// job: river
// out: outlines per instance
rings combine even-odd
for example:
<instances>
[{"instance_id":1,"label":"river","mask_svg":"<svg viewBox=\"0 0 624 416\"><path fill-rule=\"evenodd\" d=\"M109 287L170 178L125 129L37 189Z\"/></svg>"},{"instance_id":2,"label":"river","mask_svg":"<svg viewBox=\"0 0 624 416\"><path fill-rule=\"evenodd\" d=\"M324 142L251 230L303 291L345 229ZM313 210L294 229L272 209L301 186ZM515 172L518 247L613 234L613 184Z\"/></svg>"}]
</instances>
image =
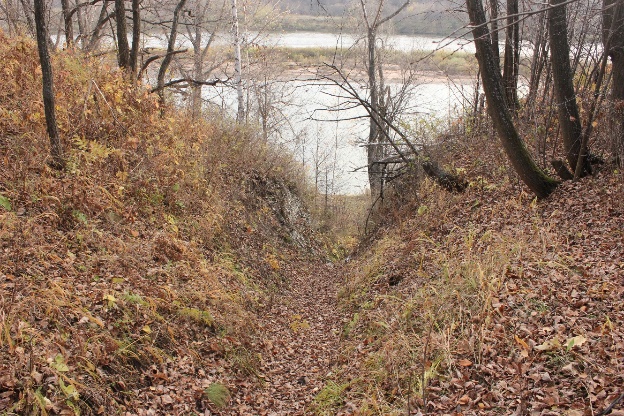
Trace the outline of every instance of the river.
<instances>
[{"instance_id":1,"label":"river","mask_svg":"<svg viewBox=\"0 0 624 416\"><path fill-rule=\"evenodd\" d=\"M366 151L363 145L368 135L368 121L365 117L366 113L361 107L333 112L338 107L346 107L349 100L340 97L341 91L334 83L314 81L300 78L280 83L272 93L279 98L273 97L281 106L272 120L273 132L271 139L276 145L294 152L298 161L304 165L312 182L318 184L321 192L328 191L332 193L353 194L364 192L368 187L368 177L366 171ZM424 119L432 125L442 125L459 112L466 99L472 97L473 86L467 81L454 83L444 78L433 79L422 77L416 79L414 87L403 109L407 119ZM296 32L258 36L255 41L261 45L298 48L337 47L349 48L356 40L355 36L323 33ZM386 39L387 44L404 51L444 49L450 51L462 50L473 53L474 46L461 40L450 41L442 38L418 36L391 36ZM206 88L204 98L208 101L230 109L235 107L233 90L225 88ZM396 90L402 85L394 83L390 85L391 90ZM359 86L359 94L366 96L365 87Z\"/></svg>"},{"instance_id":2,"label":"river","mask_svg":"<svg viewBox=\"0 0 624 416\"><path fill-rule=\"evenodd\" d=\"M346 109L352 101L344 97L340 99L341 91L335 84L327 82L313 82L296 80L281 84L278 94L280 105L272 113L272 132L269 138L273 143L294 153L296 160L304 166L312 182L317 182L322 193L327 189L330 193L353 194L365 192L368 187L366 169L362 169L367 164L364 144L368 135L368 121L365 110L359 107ZM421 120L434 128L443 128L453 116L458 114L467 98L471 98L473 86L468 84L437 81L417 84L404 106L405 118L412 121ZM205 100L234 113L236 97L232 88L207 88L204 93ZM359 86L359 93L365 97L366 91ZM392 84L390 88L396 90L400 85ZM427 141L427 136L416 139Z\"/></svg>"},{"instance_id":3,"label":"river","mask_svg":"<svg viewBox=\"0 0 624 416\"><path fill-rule=\"evenodd\" d=\"M366 168L366 156L364 144L368 134L368 121L362 108L354 108L338 111L330 110L345 105L346 98L339 98L340 90L336 85L326 81L310 80L311 76L299 77L295 75L287 80L273 79L270 99L274 102L270 118L271 130L270 141L292 152L308 173L311 181L319 186L319 191L344 194L355 194L363 192L368 188ZM448 123L449 119L458 113L467 98L471 98L473 88L468 81L453 82L443 77L433 79L429 77L416 78L413 90L404 105L403 111L410 120L424 119L432 125ZM350 48L357 39L354 35L302 32L288 33L271 33L254 36L251 42L256 45L295 48L319 47ZM388 36L383 41L386 46L404 51L419 50L432 51L438 50L474 52L474 45L463 40L450 40L440 37L418 36ZM236 101L232 86L205 87L203 95L204 100L233 114ZM155 36L147 39L144 46L163 47L164 40ZM178 39L178 48L190 48L190 42L181 34ZM251 89L247 88L249 103L258 102ZM389 88L396 91L402 85L390 80ZM232 40L227 36L218 39L217 43L226 44ZM359 93L366 97L365 87L359 86Z\"/></svg>"}]
</instances>

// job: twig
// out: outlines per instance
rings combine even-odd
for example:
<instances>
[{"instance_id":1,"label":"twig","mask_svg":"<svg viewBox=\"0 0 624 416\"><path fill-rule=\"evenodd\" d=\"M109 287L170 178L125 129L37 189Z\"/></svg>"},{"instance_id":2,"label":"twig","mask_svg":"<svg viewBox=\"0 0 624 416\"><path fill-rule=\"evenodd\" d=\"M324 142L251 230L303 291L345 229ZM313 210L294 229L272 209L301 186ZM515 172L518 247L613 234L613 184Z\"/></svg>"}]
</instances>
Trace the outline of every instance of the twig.
<instances>
[{"instance_id":1,"label":"twig","mask_svg":"<svg viewBox=\"0 0 624 416\"><path fill-rule=\"evenodd\" d=\"M115 122L115 124L119 126L123 131L127 133L127 129L125 127L117 118L115 109L112 107L99 87L93 78L92 81L91 79L92 84L99 93L102 98L108 107Z\"/></svg>"},{"instance_id":2,"label":"twig","mask_svg":"<svg viewBox=\"0 0 624 416\"><path fill-rule=\"evenodd\" d=\"M596 415L597 416L602 416L610 414L614 408L614 407L618 405L618 403L624 399L624 392L622 393L621 393L619 397L614 400L606 409Z\"/></svg>"},{"instance_id":3,"label":"twig","mask_svg":"<svg viewBox=\"0 0 624 416\"><path fill-rule=\"evenodd\" d=\"M189 84L196 85L200 85L215 86L220 83L224 83L227 82L219 79L216 79L208 81L201 81L190 78L181 78L179 79L175 79L163 84L162 86L156 87L149 91L152 93L160 91L165 88L168 87L185 82Z\"/></svg>"}]
</instances>

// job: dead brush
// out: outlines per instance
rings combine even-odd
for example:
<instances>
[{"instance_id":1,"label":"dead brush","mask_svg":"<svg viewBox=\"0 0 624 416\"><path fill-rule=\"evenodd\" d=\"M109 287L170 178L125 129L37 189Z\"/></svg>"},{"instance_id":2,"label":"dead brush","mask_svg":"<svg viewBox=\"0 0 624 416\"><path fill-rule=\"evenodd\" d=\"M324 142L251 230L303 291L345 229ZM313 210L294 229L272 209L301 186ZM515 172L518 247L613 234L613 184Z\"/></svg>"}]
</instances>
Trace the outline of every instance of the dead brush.
<instances>
[{"instance_id":1,"label":"dead brush","mask_svg":"<svg viewBox=\"0 0 624 416\"><path fill-rule=\"evenodd\" d=\"M169 363L190 356L189 372L201 368L232 347L230 367L237 366L244 372L253 372L255 356L249 341L255 330L255 311L262 300L264 290L255 268L242 265L248 259L237 251L238 231L252 210L243 205L245 185L253 175L296 177L296 164L259 140L252 131L238 130L220 119L191 121L184 113L168 108L166 119L161 119L157 99L142 88L127 84L122 73L111 69L102 61L62 52L53 57L59 128L68 159L67 170L54 172L44 163L48 153L40 91L40 75L35 45L31 40L0 36L0 57L8 80L0 92L0 160L4 161L0 174L0 195L7 200L0 208L0 389L4 393L0 408L19 413L60 411L87 414L115 411L136 399L136 393L162 378ZM254 238L261 249L264 236ZM267 213L252 213L260 218Z\"/></svg>"},{"instance_id":2,"label":"dead brush","mask_svg":"<svg viewBox=\"0 0 624 416\"><path fill-rule=\"evenodd\" d=\"M505 275L522 254L533 235L511 236L492 230L484 230L477 226L450 226L458 197L425 189L420 204L429 207L400 226L400 235L388 235L370 249L371 256L362 260L363 266L354 270L348 285L343 291L343 300L357 315L357 321L349 330L347 339L354 340L343 354L354 356L359 365L356 378L342 373L337 379L351 379L352 383L346 398L357 397L365 414L405 414L405 408L426 411L428 399L431 394L429 387L438 380L452 380L462 368L481 362L484 339L484 328L491 324L493 311L492 300L505 283ZM397 286L389 286L385 277L390 273L403 275Z\"/></svg>"}]
</instances>

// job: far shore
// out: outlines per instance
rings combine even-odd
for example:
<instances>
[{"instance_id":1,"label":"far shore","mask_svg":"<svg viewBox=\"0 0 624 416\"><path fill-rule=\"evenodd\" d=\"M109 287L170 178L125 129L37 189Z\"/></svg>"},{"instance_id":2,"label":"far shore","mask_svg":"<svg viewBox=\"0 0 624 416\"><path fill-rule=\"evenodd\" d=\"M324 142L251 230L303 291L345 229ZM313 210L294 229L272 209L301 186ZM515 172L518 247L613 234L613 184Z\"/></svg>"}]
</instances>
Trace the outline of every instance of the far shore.
<instances>
[{"instance_id":1,"label":"far shore","mask_svg":"<svg viewBox=\"0 0 624 416\"><path fill-rule=\"evenodd\" d=\"M286 63L287 69L279 76L279 80L311 81L317 81L326 78L334 79L330 70L322 64L318 65L304 66L295 62ZM441 84L446 83L453 83L468 84L474 82L476 75L466 74L460 74L456 75L446 74L442 71L430 71L424 70L420 71L416 70L412 75L411 82L416 84L431 83ZM386 83L399 84L407 80L408 74L395 65L387 65L384 69L384 77ZM348 69L348 78L355 83L360 83L367 82L367 73L362 69Z\"/></svg>"}]
</instances>

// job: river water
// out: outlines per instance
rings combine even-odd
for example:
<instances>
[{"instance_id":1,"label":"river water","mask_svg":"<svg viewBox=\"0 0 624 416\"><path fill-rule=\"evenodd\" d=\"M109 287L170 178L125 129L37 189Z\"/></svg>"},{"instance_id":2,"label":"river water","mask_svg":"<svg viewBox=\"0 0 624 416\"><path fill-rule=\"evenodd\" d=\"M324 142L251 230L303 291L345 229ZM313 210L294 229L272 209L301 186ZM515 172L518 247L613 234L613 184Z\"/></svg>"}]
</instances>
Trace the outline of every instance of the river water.
<instances>
[{"instance_id":1,"label":"river water","mask_svg":"<svg viewBox=\"0 0 624 416\"><path fill-rule=\"evenodd\" d=\"M353 100L346 97L335 84L328 82L299 81L282 84L279 93L279 107L272 112L270 123L272 128L268 139L276 145L294 153L296 159L307 171L311 182L317 184L320 192L347 194L357 194L368 190L368 179L365 167L367 163L366 152L364 144L368 136L369 123L364 109L352 106ZM403 120L425 123L433 128L443 128L453 116L458 114L466 100L472 98L473 85L438 81L417 84L405 104ZM207 88L203 95L205 100L234 114L236 96L231 88ZM431 141L429 136L413 137L415 143ZM358 93L365 97L366 90L359 86ZM392 83L389 88L396 89L400 86ZM251 115L252 122L262 123Z\"/></svg>"},{"instance_id":2,"label":"river water","mask_svg":"<svg viewBox=\"0 0 624 416\"><path fill-rule=\"evenodd\" d=\"M359 107L353 108L337 86L331 82L315 80L309 76L295 76L287 80L275 78L271 80L269 122L271 126L269 140L295 154L296 159L308 173L311 182L317 184L320 192L351 194L365 192L368 187L367 183L365 141L368 135L368 121L365 111ZM419 81L416 77L415 86L403 106L404 120L423 120L431 125L441 125L457 114L467 99L472 99L472 86L467 82L452 82L443 78L433 81L423 78ZM321 47L336 48L349 48L359 39L352 35L303 32L291 33L272 33L254 36L249 42L257 45L293 48ZM438 50L474 52L474 45L463 40L450 40L439 37L415 36L388 36L383 41L386 46L405 51L418 50L431 51ZM235 114L236 96L232 86L205 87L203 95L205 101L230 113ZM250 80L246 80L248 100L251 104L250 115L257 114L253 107L258 100ZM147 40L145 46L163 47L165 40L154 37ZM190 48L190 41L179 35L177 48ZM388 86L394 91L400 88L401 84L389 82ZM364 98L368 93L361 84L357 90ZM216 43L226 44L231 41L227 35Z\"/></svg>"},{"instance_id":3,"label":"river water","mask_svg":"<svg viewBox=\"0 0 624 416\"><path fill-rule=\"evenodd\" d=\"M275 46L291 48L342 48L347 49L351 47L357 42L362 40L361 36L352 34L340 33L296 32L286 33L251 33L243 34L243 43L262 46ZM449 52L460 51L475 53L474 43L466 39L451 37L427 36L388 35L379 37L379 43L383 42L385 47L406 52L418 50L425 51L443 50ZM144 47L162 48L166 47L167 39L165 35L155 34L145 37ZM232 36L227 33L215 36L215 44L231 44ZM185 37L183 32L177 39L177 48L192 48L190 41Z\"/></svg>"}]
</instances>

